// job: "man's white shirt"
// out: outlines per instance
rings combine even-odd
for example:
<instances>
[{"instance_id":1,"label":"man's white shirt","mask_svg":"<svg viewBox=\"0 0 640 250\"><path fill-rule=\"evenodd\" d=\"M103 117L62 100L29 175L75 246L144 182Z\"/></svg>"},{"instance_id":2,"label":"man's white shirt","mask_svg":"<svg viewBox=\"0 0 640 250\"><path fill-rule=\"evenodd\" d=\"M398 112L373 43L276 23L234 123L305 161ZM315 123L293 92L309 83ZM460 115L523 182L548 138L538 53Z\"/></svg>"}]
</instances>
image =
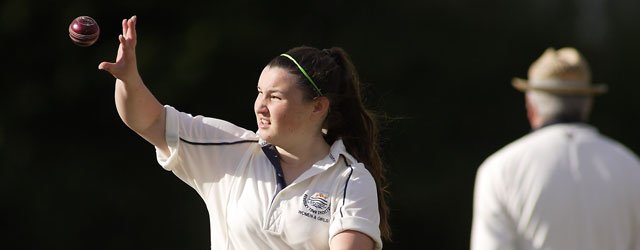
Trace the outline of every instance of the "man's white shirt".
<instances>
[{"instance_id":1,"label":"man's white shirt","mask_svg":"<svg viewBox=\"0 0 640 250\"><path fill-rule=\"evenodd\" d=\"M491 156L481 165L476 176L471 243L471 250L488 249L543 249L618 250L640 249L640 167L637 156L619 143L599 134L595 128L584 124L557 124L541 128L508 145Z\"/></svg>"}]
</instances>

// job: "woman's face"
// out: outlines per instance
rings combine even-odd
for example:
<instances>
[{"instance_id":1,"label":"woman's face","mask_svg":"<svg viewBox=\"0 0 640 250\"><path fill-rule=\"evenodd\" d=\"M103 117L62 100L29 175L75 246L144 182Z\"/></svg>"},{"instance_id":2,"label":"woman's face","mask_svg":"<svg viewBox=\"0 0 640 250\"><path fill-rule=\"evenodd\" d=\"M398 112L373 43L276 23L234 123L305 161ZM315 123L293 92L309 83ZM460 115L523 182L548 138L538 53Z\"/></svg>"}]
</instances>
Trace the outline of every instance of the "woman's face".
<instances>
[{"instance_id":1,"label":"woman's face","mask_svg":"<svg viewBox=\"0 0 640 250\"><path fill-rule=\"evenodd\" d=\"M295 141L308 139L315 132L316 128L311 118L314 107L314 101L305 101L303 98L303 91L296 85L297 77L289 73L284 68L267 66L263 70L259 79L257 88L258 92L254 105L258 128L258 133L261 138L272 144L279 146L294 145Z\"/></svg>"}]
</instances>

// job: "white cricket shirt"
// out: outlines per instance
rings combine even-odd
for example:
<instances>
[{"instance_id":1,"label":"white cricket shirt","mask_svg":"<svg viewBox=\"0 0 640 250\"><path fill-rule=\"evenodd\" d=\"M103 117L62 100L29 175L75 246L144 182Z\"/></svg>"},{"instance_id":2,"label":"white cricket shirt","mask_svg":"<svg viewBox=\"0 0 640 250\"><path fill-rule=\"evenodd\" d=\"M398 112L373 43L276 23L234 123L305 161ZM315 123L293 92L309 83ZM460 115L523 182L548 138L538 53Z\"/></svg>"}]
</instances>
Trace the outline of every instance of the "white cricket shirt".
<instances>
[{"instance_id":1,"label":"white cricket shirt","mask_svg":"<svg viewBox=\"0 0 640 250\"><path fill-rule=\"evenodd\" d=\"M196 191L204 199L209 215L210 221L212 249L328 249L331 238L342 231L351 230L362 232L373 239L378 250L382 247L379 228L379 216L376 186L371 174L346 151L342 141L338 140L331 146L330 153L291 183L279 191L275 168L263 151L259 138L255 133L222 120L184 113L165 105L166 119L166 139L171 152L168 158L156 149L158 161L162 167L172 172Z\"/></svg>"},{"instance_id":2,"label":"white cricket shirt","mask_svg":"<svg viewBox=\"0 0 640 250\"><path fill-rule=\"evenodd\" d=\"M585 124L555 124L537 130L508 145L487 159L480 167L476 176L471 243L471 250L503 249L618 250L640 250L640 164L636 155L622 145L598 133L597 129Z\"/></svg>"}]
</instances>

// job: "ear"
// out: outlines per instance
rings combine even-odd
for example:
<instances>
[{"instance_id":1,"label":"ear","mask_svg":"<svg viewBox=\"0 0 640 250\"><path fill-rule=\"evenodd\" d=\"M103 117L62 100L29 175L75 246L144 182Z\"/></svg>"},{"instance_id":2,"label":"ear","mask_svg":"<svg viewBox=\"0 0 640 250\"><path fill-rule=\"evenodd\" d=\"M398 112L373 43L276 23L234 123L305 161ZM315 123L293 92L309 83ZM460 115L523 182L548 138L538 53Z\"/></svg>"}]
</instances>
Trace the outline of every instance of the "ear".
<instances>
[{"instance_id":1,"label":"ear","mask_svg":"<svg viewBox=\"0 0 640 250\"><path fill-rule=\"evenodd\" d=\"M526 95L525 96L525 105L527 113L527 117L531 128L534 129L538 128L540 124L539 118L537 114L537 110L535 108L531 103L531 102L530 98Z\"/></svg>"},{"instance_id":2,"label":"ear","mask_svg":"<svg viewBox=\"0 0 640 250\"><path fill-rule=\"evenodd\" d=\"M313 110L314 114L316 114L320 116L323 116L327 114L330 106L330 102L328 98L324 96L320 96L315 98L314 103Z\"/></svg>"}]
</instances>

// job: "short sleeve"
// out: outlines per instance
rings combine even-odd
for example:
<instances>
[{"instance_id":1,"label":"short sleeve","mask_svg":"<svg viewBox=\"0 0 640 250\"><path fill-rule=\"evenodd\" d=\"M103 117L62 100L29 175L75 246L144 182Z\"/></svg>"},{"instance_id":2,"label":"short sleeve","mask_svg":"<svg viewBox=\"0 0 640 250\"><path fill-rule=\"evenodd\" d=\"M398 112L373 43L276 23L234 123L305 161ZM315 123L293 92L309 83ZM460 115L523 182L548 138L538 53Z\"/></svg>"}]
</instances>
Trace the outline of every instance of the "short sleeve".
<instances>
[{"instance_id":1,"label":"short sleeve","mask_svg":"<svg viewBox=\"0 0 640 250\"><path fill-rule=\"evenodd\" d=\"M330 241L336 235L341 232L348 230L357 231L367 235L374 240L375 245L375 249L382 249L382 244L381 235L379 227L380 221L380 216L378 208L378 201L376 184L370 173L366 170L361 163L351 165L352 170L349 174L348 180L343 187L342 197L337 200L337 208L334 212L329 231L329 237Z\"/></svg>"},{"instance_id":2,"label":"short sleeve","mask_svg":"<svg viewBox=\"0 0 640 250\"><path fill-rule=\"evenodd\" d=\"M187 113L181 112L170 106L165 106L166 123L165 136L170 154L166 156L156 147L156 155L158 163L165 169L171 171L179 178L202 194L207 190L206 186L219 181L224 176L234 171L242 158L252 145L258 142L258 136L253 132L223 120L199 116L193 116Z\"/></svg>"},{"instance_id":3,"label":"short sleeve","mask_svg":"<svg viewBox=\"0 0 640 250\"><path fill-rule=\"evenodd\" d=\"M174 108L170 106L165 106L166 125L165 128L165 138L170 151L170 155L168 156L162 153L160 149L156 147L156 155L158 163L165 169L168 170L175 168L176 164L178 164L177 156L179 137L178 133L179 129L179 112Z\"/></svg>"},{"instance_id":4,"label":"short sleeve","mask_svg":"<svg viewBox=\"0 0 640 250\"><path fill-rule=\"evenodd\" d=\"M473 214L470 250L493 249L503 250L516 248L515 244L516 230L515 225L507 210L501 185L500 173L496 164L500 164L495 157L482 164L478 170L475 183L473 205Z\"/></svg>"}]
</instances>

